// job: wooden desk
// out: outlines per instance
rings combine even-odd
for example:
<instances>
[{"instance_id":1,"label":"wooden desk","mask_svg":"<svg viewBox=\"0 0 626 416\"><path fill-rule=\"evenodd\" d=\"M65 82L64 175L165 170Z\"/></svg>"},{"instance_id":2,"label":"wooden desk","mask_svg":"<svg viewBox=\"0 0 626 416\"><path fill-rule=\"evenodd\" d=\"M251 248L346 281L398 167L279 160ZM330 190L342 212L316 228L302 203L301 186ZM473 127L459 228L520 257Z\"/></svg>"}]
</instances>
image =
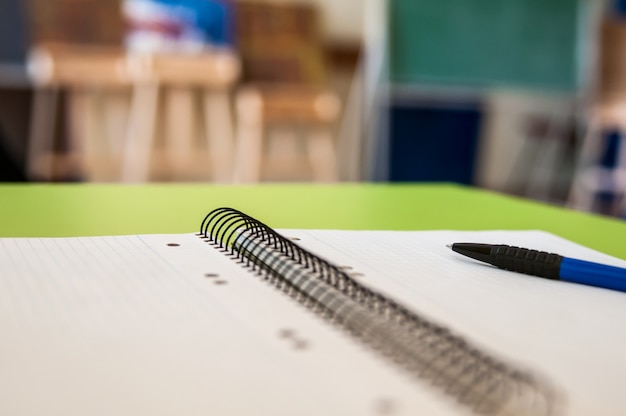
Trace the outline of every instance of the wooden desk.
<instances>
[{"instance_id":1,"label":"wooden desk","mask_svg":"<svg viewBox=\"0 0 626 416\"><path fill-rule=\"evenodd\" d=\"M448 229L470 230L493 229L538 229L548 231L611 255L626 258L626 222L575 211L467 187L447 184L411 184L399 185L377 184L341 184L333 185L271 184L239 186L182 184L164 185L103 185L97 184L51 185L24 185L2 184L0 191L0 237L38 236L116 235L123 234L191 232L197 230L204 215L217 206L230 206L247 212L273 227L285 228L374 229L409 230Z\"/></svg>"}]
</instances>

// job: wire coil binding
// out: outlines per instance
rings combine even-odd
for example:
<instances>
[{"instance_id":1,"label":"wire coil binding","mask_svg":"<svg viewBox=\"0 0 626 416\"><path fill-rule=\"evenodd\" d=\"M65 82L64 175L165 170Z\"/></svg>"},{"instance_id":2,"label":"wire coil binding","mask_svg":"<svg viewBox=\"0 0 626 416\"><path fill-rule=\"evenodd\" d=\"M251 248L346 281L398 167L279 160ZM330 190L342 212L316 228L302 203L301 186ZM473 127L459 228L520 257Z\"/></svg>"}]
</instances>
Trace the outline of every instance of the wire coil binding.
<instances>
[{"instance_id":1,"label":"wire coil binding","mask_svg":"<svg viewBox=\"0 0 626 416\"><path fill-rule=\"evenodd\" d=\"M265 224L237 210L230 208L219 208L210 212L203 220L199 235L212 245L319 315L328 319L365 344L378 351L420 380L426 380L478 414L491 415L553 415L560 413L556 391L543 380L526 371L521 370L473 346L470 342L437 323L360 284L338 267L308 251L281 235Z\"/></svg>"}]
</instances>

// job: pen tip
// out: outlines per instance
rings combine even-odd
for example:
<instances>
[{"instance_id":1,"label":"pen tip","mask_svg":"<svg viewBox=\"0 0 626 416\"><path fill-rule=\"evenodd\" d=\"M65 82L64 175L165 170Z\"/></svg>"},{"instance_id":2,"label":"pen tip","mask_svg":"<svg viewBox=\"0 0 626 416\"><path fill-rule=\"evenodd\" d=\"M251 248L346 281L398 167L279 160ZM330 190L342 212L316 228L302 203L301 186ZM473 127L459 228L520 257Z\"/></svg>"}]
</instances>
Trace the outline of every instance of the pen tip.
<instances>
[{"instance_id":1,"label":"pen tip","mask_svg":"<svg viewBox=\"0 0 626 416\"><path fill-rule=\"evenodd\" d=\"M452 248L452 244L448 244L445 246L451 249Z\"/></svg>"}]
</instances>

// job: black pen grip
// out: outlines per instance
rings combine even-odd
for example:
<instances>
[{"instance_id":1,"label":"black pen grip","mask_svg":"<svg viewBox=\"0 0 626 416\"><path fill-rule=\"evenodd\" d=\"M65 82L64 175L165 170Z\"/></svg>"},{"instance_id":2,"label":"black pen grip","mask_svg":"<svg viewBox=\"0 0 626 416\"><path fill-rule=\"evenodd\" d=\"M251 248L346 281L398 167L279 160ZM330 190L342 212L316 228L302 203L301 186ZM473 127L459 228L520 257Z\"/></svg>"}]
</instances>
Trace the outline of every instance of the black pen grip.
<instances>
[{"instance_id":1,"label":"black pen grip","mask_svg":"<svg viewBox=\"0 0 626 416\"><path fill-rule=\"evenodd\" d=\"M563 257L557 254L511 246L503 245L493 245L491 252L491 259L490 263L500 268L508 270L536 276L558 280L561 262Z\"/></svg>"}]
</instances>

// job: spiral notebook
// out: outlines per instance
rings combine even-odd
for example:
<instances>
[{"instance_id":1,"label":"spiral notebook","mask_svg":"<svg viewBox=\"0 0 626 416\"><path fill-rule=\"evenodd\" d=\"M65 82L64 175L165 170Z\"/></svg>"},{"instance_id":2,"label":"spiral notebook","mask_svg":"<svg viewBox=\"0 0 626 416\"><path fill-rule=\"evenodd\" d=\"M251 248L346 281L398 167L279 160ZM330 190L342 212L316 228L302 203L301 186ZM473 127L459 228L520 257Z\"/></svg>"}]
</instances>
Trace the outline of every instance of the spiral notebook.
<instances>
[{"instance_id":1,"label":"spiral notebook","mask_svg":"<svg viewBox=\"0 0 626 416\"><path fill-rule=\"evenodd\" d=\"M199 233L188 234L61 238L13 238L0 240L0 415L140 415L416 415L496 414L507 415L620 415L626 408L626 398L621 392L626 370L622 349L626 342L626 297L623 293L545 280L502 271L453 254L445 245L459 240L519 245L621 266L626 263L540 231L376 231L274 230L236 209L216 209L205 218Z\"/></svg>"}]
</instances>

